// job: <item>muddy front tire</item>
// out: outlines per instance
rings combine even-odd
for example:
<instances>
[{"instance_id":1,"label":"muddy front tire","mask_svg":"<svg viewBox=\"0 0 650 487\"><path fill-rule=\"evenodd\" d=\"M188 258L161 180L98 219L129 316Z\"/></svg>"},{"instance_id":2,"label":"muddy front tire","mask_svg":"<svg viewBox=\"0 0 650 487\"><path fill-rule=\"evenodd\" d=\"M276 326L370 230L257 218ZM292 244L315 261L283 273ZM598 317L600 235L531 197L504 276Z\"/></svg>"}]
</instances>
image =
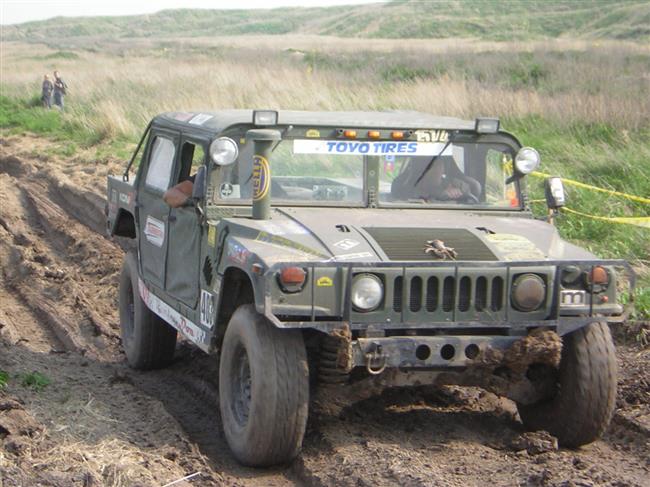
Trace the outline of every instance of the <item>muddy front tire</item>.
<instances>
[{"instance_id":1,"label":"muddy front tire","mask_svg":"<svg viewBox=\"0 0 650 487\"><path fill-rule=\"evenodd\" d=\"M129 365L134 368L143 370L160 368L169 364L173 359L177 335L177 331L150 310L142 300L139 293L138 284L139 279L137 261L134 251L129 251L125 256L122 271L120 276L119 297L120 324L122 343Z\"/></svg>"},{"instance_id":2,"label":"muddy front tire","mask_svg":"<svg viewBox=\"0 0 650 487\"><path fill-rule=\"evenodd\" d=\"M615 405L617 381L617 371L615 349L607 323L596 322L564 336L561 362L557 377L557 390L552 398L530 405L518 404L519 414L525 426L532 430L545 430L557 437L560 444L569 447L578 447L594 441L604 433L610 421Z\"/></svg>"},{"instance_id":3,"label":"muddy front tire","mask_svg":"<svg viewBox=\"0 0 650 487\"><path fill-rule=\"evenodd\" d=\"M225 436L234 455L241 464L260 467L284 463L293 459L300 451L305 430L308 412L309 376L305 346L300 331L278 329L257 313L252 305L243 305L236 310L229 323L224 338L220 361L219 382L220 409Z\"/></svg>"}]
</instances>

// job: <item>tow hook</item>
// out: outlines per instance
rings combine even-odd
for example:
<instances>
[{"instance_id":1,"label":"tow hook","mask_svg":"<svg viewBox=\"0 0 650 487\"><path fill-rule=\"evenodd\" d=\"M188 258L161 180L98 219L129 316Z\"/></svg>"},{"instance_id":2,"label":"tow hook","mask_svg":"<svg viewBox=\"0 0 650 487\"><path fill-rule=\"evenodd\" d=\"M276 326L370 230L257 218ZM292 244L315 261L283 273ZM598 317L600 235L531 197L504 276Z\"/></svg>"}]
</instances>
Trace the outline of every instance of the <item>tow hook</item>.
<instances>
[{"instance_id":1,"label":"tow hook","mask_svg":"<svg viewBox=\"0 0 650 487\"><path fill-rule=\"evenodd\" d=\"M388 355L383 352L381 345L376 343L372 343L365 355L366 364L366 368L369 374L374 375L379 375L386 369Z\"/></svg>"}]
</instances>

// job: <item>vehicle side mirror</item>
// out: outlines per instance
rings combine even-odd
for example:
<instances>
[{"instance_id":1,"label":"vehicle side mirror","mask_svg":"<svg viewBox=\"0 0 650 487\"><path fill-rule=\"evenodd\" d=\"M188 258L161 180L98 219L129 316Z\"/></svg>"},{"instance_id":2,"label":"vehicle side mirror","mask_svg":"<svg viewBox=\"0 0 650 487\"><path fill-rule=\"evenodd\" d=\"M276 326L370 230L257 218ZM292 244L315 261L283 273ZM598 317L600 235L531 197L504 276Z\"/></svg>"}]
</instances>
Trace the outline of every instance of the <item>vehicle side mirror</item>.
<instances>
[{"instance_id":1,"label":"vehicle side mirror","mask_svg":"<svg viewBox=\"0 0 650 487\"><path fill-rule=\"evenodd\" d=\"M202 199L205 194L206 184L206 167L202 164L198 169L195 178L192 191L192 199L197 200Z\"/></svg>"},{"instance_id":2,"label":"vehicle side mirror","mask_svg":"<svg viewBox=\"0 0 650 487\"><path fill-rule=\"evenodd\" d=\"M548 208L552 210L557 210L565 205L565 194L562 181L560 177L550 177L545 180L545 197Z\"/></svg>"}]
</instances>

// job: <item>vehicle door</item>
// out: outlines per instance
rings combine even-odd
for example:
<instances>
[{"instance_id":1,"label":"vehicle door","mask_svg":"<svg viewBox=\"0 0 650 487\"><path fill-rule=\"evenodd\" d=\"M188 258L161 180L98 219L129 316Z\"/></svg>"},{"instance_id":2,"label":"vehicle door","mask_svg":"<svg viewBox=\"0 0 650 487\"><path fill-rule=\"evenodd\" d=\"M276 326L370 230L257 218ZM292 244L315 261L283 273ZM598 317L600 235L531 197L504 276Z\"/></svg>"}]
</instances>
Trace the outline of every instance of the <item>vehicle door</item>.
<instances>
[{"instance_id":1,"label":"vehicle door","mask_svg":"<svg viewBox=\"0 0 650 487\"><path fill-rule=\"evenodd\" d=\"M201 219L194 206L172 208L169 217L169 245L167 257L167 272L165 286L166 291L192 309L196 309L199 289L200 269L200 245L202 233ZM207 141L196 137L182 136L177 165L175 184L193 177L200 166L206 163Z\"/></svg>"},{"instance_id":2,"label":"vehicle door","mask_svg":"<svg viewBox=\"0 0 650 487\"><path fill-rule=\"evenodd\" d=\"M169 130L154 128L150 137L144 165L139 175L136 207L138 216L140 261L142 276L149 282L162 289L165 285L166 257L168 241L168 219L170 212L170 208L163 200L163 194L171 185L174 174L177 149L180 139L180 133Z\"/></svg>"}]
</instances>

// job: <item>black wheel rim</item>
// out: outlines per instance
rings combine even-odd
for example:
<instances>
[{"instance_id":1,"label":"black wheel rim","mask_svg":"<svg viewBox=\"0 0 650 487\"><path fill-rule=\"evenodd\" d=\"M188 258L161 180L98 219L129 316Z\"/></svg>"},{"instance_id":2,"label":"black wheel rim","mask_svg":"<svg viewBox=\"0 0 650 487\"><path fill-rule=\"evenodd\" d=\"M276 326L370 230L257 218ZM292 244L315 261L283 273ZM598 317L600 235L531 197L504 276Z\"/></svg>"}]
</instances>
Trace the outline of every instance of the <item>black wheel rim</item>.
<instances>
[{"instance_id":1,"label":"black wheel rim","mask_svg":"<svg viewBox=\"0 0 650 487\"><path fill-rule=\"evenodd\" d=\"M241 427L245 426L248 420L250 408L252 379L250 369L250 365L247 353L243 346L238 346L233 356L231 389L232 393L231 398L231 408L234 418Z\"/></svg>"}]
</instances>

